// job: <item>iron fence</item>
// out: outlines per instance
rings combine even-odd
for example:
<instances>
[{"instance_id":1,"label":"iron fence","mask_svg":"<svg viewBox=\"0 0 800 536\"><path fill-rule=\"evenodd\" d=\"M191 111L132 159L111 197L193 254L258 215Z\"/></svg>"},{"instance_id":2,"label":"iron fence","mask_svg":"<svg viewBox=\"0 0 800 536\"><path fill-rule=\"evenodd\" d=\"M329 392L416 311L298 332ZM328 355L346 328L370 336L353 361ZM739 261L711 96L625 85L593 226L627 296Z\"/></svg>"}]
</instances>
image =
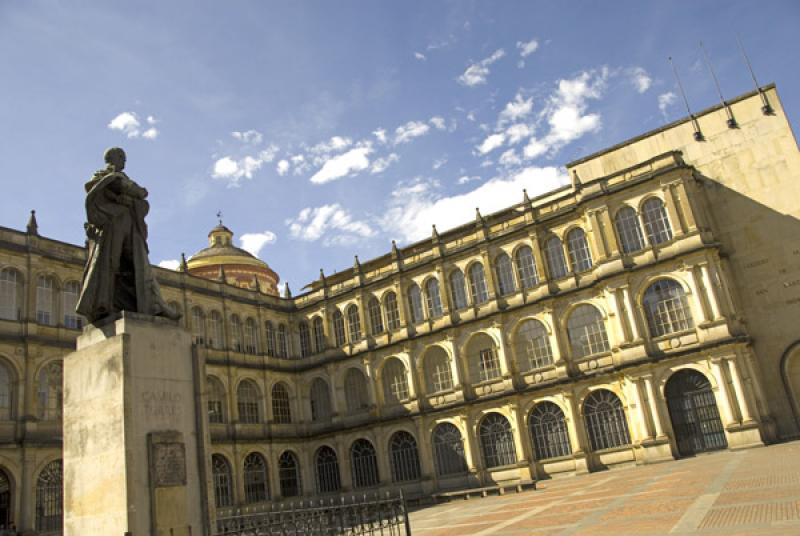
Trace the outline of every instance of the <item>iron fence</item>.
<instances>
[{"instance_id":1,"label":"iron fence","mask_svg":"<svg viewBox=\"0 0 800 536\"><path fill-rule=\"evenodd\" d=\"M392 536L410 536L411 532L405 500L402 494L394 496L388 493L384 495L340 497L336 499L324 499L275 504L258 509L238 509L217 518L215 536Z\"/></svg>"}]
</instances>

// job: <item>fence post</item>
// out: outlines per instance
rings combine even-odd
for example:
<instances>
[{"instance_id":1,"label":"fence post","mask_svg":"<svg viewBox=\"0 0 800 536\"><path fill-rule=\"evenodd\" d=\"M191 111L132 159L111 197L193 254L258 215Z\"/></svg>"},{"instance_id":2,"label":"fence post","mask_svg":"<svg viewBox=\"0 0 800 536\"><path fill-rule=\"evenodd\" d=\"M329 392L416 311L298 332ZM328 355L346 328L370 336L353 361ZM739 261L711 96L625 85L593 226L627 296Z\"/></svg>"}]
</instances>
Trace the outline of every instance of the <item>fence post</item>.
<instances>
[{"instance_id":1,"label":"fence post","mask_svg":"<svg viewBox=\"0 0 800 536\"><path fill-rule=\"evenodd\" d=\"M399 497L401 509L403 514L403 518L405 527L405 532L406 536L411 536L411 530L408 512L403 492L401 487Z\"/></svg>"}]
</instances>

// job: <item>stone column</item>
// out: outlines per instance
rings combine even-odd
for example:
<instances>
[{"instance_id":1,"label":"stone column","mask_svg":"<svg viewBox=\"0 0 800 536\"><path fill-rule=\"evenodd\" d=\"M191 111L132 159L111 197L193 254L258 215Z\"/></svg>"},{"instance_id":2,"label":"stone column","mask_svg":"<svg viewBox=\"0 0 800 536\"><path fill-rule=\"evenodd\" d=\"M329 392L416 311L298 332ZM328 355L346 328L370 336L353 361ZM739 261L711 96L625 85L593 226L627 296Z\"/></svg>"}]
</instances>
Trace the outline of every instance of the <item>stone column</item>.
<instances>
[{"instance_id":1,"label":"stone column","mask_svg":"<svg viewBox=\"0 0 800 536\"><path fill-rule=\"evenodd\" d=\"M587 211L589 230L592 237L591 244L594 246L593 251L593 263L596 264L602 262L608 257L608 253L598 214L602 209L597 209L595 210Z\"/></svg>"},{"instance_id":2,"label":"stone column","mask_svg":"<svg viewBox=\"0 0 800 536\"><path fill-rule=\"evenodd\" d=\"M482 247L480 250L482 262L484 267L484 271L489 301L495 300L499 293L496 284L494 271L494 267L487 247ZM465 274L467 280L467 284L469 284L469 274Z\"/></svg>"},{"instance_id":3,"label":"stone column","mask_svg":"<svg viewBox=\"0 0 800 536\"><path fill-rule=\"evenodd\" d=\"M599 222L602 230L607 241L608 252L610 256L615 257L619 255L620 250L613 224L608 207L604 207L600 213Z\"/></svg>"},{"instance_id":4,"label":"stone column","mask_svg":"<svg viewBox=\"0 0 800 536\"><path fill-rule=\"evenodd\" d=\"M630 294L629 286L627 285L621 287L625 303L625 307L629 325L633 341L637 341L642 338L638 327L636 315L636 305L633 301Z\"/></svg>"},{"instance_id":5,"label":"stone column","mask_svg":"<svg viewBox=\"0 0 800 536\"><path fill-rule=\"evenodd\" d=\"M612 328L610 331L613 333L613 340L609 341L612 347L616 347L626 341L624 321L619 307L617 289L613 288L606 288L605 290L606 300L609 305L611 313L609 316L609 322ZM611 322L611 316L613 316L615 321Z\"/></svg>"},{"instance_id":6,"label":"stone column","mask_svg":"<svg viewBox=\"0 0 800 536\"><path fill-rule=\"evenodd\" d=\"M740 376L737 363L735 358L726 359L728 365L734 390L738 403L738 405L743 422L749 422L753 420L749 405Z\"/></svg>"},{"instance_id":7,"label":"stone column","mask_svg":"<svg viewBox=\"0 0 800 536\"><path fill-rule=\"evenodd\" d=\"M685 182L682 180L674 185L673 193L677 200L676 204L680 210L687 227L687 232L692 232L697 230L697 224L693 211L693 207L688 195Z\"/></svg>"},{"instance_id":8,"label":"stone column","mask_svg":"<svg viewBox=\"0 0 800 536\"><path fill-rule=\"evenodd\" d=\"M563 396L566 403L566 417L572 453L576 464L576 473L584 473L588 472L588 467L586 458L589 444L585 432L583 425L582 416L580 409L572 393L565 393Z\"/></svg>"},{"instance_id":9,"label":"stone column","mask_svg":"<svg viewBox=\"0 0 800 536\"><path fill-rule=\"evenodd\" d=\"M692 300L693 317L701 319L705 322L712 320L710 311L707 310L704 301L701 290L701 285L695 270L693 266L688 269L690 276L688 281L695 299Z\"/></svg>"},{"instance_id":10,"label":"stone column","mask_svg":"<svg viewBox=\"0 0 800 536\"><path fill-rule=\"evenodd\" d=\"M639 387L639 378L630 378L629 390L633 396L633 402L636 407L636 416L638 420L636 427L639 437L638 439L643 440L655 437L651 432L643 404Z\"/></svg>"},{"instance_id":11,"label":"stone column","mask_svg":"<svg viewBox=\"0 0 800 536\"><path fill-rule=\"evenodd\" d=\"M686 232L683 220L678 212L673 194L673 190L672 185L664 185L662 189L664 197L666 211L667 211L673 232L673 236L683 236Z\"/></svg>"},{"instance_id":12,"label":"stone column","mask_svg":"<svg viewBox=\"0 0 800 536\"><path fill-rule=\"evenodd\" d=\"M663 437L664 435L663 429L661 423L661 419L658 407L655 390L653 384L652 377L650 374L643 377L645 384L647 397L651 415L655 430L656 437Z\"/></svg>"},{"instance_id":13,"label":"stone column","mask_svg":"<svg viewBox=\"0 0 800 536\"><path fill-rule=\"evenodd\" d=\"M723 424L727 426L735 421L734 413L733 410L728 392L727 383L722 365L722 359L716 358L712 358L711 363L712 369L712 373L718 385L718 392L723 420Z\"/></svg>"},{"instance_id":14,"label":"stone column","mask_svg":"<svg viewBox=\"0 0 800 536\"><path fill-rule=\"evenodd\" d=\"M713 284L710 275L708 263L704 263L699 265L700 266L702 282L705 289L705 296L710 307L711 319L715 320L721 317L719 304L716 291Z\"/></svg>"},{"instance_id":15,"label":"stone column","mask_svg":"<svg viewBox=\"0 0 800 536\"><path fill-rule=\"evenodd\" d=\"M546 263L544 260L537 234L533 232L529 233L530 243L538 277L538 283L546 283L549 278Z\"/></svg>"}]
</instances>

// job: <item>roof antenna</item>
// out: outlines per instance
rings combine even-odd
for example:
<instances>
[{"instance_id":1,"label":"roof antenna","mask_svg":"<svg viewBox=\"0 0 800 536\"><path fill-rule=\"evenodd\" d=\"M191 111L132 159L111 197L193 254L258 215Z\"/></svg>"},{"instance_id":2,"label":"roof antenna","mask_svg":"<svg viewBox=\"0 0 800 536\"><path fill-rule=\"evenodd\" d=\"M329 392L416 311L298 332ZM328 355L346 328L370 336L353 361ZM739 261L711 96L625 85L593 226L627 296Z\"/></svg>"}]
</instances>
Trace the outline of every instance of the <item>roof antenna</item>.
<instances>
[{"instance_id":1,"label":"roof antenna","mask_svg":"<svg viewBox=\"0 0 800 536\"><path fill-rule=\"evenodd\" d=\"M223 225L222 220L222 211L220 210L219 209L216 215L218 219L220 227L221 226Z\"/></svg>"},{"instance_id":2,"label":"roof antenna","mask_svg":"<svg viewBox=\"0 0 800 536\"><path fill-rule=\"evenodd\" d=\"M702 41L700 41L700 47L703 53L706 65L714 81L721 103L725 109L728 118L727 121L727 126L732 129L737 128L738 126L731 109L729 105L724 99L719 82L714 70L708 54L704 46Z\"/></svg>"},{"instance_id":3,"label":"roof antenna","mask_svg":"<svg viewBox=\"0 0 800 536\"><path fill-rule=\"evenodd\" d=\"M699 124L696 118L692 113L678 73L671 56L668 59L671 66L683 99L694 129L694 139L701 142L704 138L699 126Z\"/></svg>"},{"instance_id":4,"label":"roof antenna","mask_svg":"<svg viewBox=\"0 0 800 536\"><path fill-rule=\"evenodd\" d=\"M765 93L758 83L755 76L752 66L744 48L743 44L738 34L736 36L739 47L754 83L762 101L762 106L761 110L764 115L772 115L774 111L767 98Z\"/></svg>"}]
</instances>

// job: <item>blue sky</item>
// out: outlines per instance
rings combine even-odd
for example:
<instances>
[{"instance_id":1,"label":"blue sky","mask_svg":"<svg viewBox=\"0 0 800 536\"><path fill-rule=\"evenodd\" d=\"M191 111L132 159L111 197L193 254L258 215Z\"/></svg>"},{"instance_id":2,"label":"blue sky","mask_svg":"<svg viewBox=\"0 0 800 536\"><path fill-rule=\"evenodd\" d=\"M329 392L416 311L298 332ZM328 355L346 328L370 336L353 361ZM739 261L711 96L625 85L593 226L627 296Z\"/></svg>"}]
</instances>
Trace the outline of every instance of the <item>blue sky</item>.
<instances>
[{"instance_id":1,"label":"blue sky","mask_svg":"<svg viewBox=\"0 0 800 536\"><path fill-rule=\"evenodd\" d=\"M45 2L0 0L0 182L0 225L21 229L35 208L42 235L78 244L83 243L83 183L101 166L103 149L118 144L128 151L128 174L150 191L151 262L171 261L204 247L218 210L244 246L268 262L297 293L323 269L328 273L351 266L356 253L363 261L389 251L392 238L402 245L430 236L432 222L441 231L472 219L476 205L486 214L518 201L526 187L531 195L559 186L567 162L686 115L667 58L673 55L694 110L719 102L697 42L704 41L727 98L754 88L737 47L735 34L741 35L761 83L776 82L791 121L798 126L800 85L797 34L800 23L800 2L710 2L256 2Z\"/></svg>"}]
</instances>

